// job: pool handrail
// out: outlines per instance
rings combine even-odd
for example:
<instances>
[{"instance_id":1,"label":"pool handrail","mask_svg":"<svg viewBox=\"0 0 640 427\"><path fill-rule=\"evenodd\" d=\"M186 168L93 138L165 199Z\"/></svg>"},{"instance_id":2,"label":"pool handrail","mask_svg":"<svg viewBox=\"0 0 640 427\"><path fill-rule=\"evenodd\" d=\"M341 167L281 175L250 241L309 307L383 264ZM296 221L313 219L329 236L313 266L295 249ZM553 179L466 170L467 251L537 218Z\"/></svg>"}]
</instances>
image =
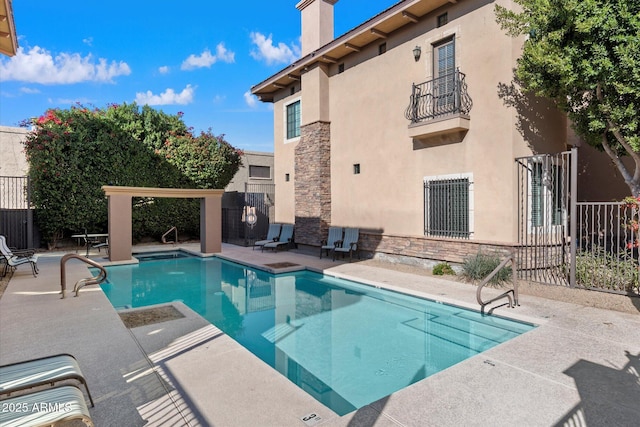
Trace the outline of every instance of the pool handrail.
<instances>
[{"instance_id":1,"label":"pool handrail","mask_svg":"<svg viewBox=\"0 0 640 427\"><path fill-rule=\"evenodd\" d=\"M81 288L87 285L99 284L105 281L107 277L107 272L101 264L86 257L75 253L64 254L60 261L61 283L61 299L65 299L66 283L66 262L72 258L78 259L100 270L99 274L96 276L88 278L80 279L74 286L73 292L75 292L75 296L77 297Z\"/></svg>"},{"instance_id":2,"label":"pool handrail","mask_svg":"<svg viewBox=\"0 0 640 427\"><path fill-rule=\"evenodd\" d=\"M477 289L476 298L481 307L481 313L484 314L485 306L486 306L498 300L506 297L508 300L508 304L510 308L514 308L520 305L518 301L518 288L515 253L511 252L509 256L502 261L480 284ZM500 270L506 266L511 261L512 276L511 279L513 283L513 288L489 300L485 301L482 300L481 293L483 288ZM494 311L492 310L498 307L493 307L489 312Z\"/></svg>"}]
</instances>

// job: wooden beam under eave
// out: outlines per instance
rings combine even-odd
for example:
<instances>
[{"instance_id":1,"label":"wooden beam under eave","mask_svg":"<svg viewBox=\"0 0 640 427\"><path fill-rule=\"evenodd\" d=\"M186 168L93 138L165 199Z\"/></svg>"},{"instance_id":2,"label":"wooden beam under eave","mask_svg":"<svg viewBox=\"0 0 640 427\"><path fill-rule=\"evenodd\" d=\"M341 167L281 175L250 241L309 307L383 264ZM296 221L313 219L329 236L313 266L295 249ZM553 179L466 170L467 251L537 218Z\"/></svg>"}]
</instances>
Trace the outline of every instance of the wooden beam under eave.
<instances>
[{"instance_id":1,"label":"wooden beam under eave","mask_svg":"<svg viewBox=\"0 0 640 427\"><path fill-rule=\"evenodd\" d=\"M338 61L337 59L330 56L324 55L321 58L322 61L330 63L337 63Z\"/></svg>"},{"instance_id":2,"label":"wooden beam under eave","mask_svg":"<svg viewBox=\"0 0 640 427\"><path fill-rule=\"evenodd\" d=\"M0 22L5 22L7 20L7 16L5 15L0 14Z\"/></svg>"},{"instance_id":3,"label":"wooden beam under eave","mask_svg":"<svg viewBox=\"0 0 640 427\"><path fill-rule=\"evenodd\" d=\"M288 74L287 77L292 80L297 81L301 81L301 77L299 76L294 75L292 74Z\"/></svg>"},{"instance_id":4,"label":"wooden beam under eave","mask_svg":"<svg viewBox=\"0 0 640 427\"><path fill-rule=\"evenodd\" d=\"M381 38L386 39L388 36L388 34L375 28L371 28L371 33Z\"/></svg>"},{"instance_id":5,"label":"wooden beam under eave","mask_svg":"<svg viewBox=\"0 0 640 427\"><path fill-rule=\"evenodd\" d=\"M403 11L402 14L403 18L405 18L409 20L414 23L416 23L420 20L419 19L417 16L410 13L406 11Z\"/></svg>"},{"instance_id":6,"label":"wooden beam under eave","mask_svg":"<svg viewBox=\"0 0 640 427\"><path fill-rule=\"evenodd\" d=\"M277 88L279 89L283 89L287 87L288 86L278 83L273 83L272 85Z\"/></svg>"},{"instance_id":7,"label":"wooden beam under eave","mask_svg":"<svg viewBox=\"0 0 640 427\"><path fill-rule=\"evenodd\" d=\"M0 37L5 38L10 38L10 33L0 31Z\"/></svg>"},{"instance_id":8,"label":"wooden beam under eave","mask_svg":"<svg viewBox=\"0 0 640 427\"><path fill-rule=\"evenodd\" d=\"M354 45L350 43L346 43L343 45L347 48L352 50L356 52L360 52L362 50L359 47Z\"/></svg>"}]
</instances>

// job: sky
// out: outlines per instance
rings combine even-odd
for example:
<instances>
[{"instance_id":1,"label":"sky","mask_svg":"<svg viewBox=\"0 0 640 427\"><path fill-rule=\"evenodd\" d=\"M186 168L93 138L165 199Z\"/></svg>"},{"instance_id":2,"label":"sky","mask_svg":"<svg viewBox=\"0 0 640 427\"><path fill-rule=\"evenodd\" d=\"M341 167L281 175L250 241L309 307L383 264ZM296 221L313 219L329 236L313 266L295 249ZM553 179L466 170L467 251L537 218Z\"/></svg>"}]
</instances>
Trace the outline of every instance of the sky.
<instances>
[{"instance_id":1,"label":"sky","mask_svg":"<svg viewBox=\"0 0 640 427\"><path fill-rule=\"evenodd\" d=\"M300 13L295 7L299 0L249 0L241 1L185 0L177 2L165 0L66 0L59 2L36 0L13 0L14 18L19 47L15 57L0 56L0 126L18 126L24 120L42 115L49 108L67 109L76 105L103 108L111 104L131 103L146 104L170 114L184 113L183 121L197 132L210 130L217 135L223 134L230 144L246 151L273 152L273 127L272 104L261 102L250 93L250 88L286 67L300 57ZM338 37L391 6L399 0L339 0L334 7L334 35Z\"/></svg>"}]
</instances>

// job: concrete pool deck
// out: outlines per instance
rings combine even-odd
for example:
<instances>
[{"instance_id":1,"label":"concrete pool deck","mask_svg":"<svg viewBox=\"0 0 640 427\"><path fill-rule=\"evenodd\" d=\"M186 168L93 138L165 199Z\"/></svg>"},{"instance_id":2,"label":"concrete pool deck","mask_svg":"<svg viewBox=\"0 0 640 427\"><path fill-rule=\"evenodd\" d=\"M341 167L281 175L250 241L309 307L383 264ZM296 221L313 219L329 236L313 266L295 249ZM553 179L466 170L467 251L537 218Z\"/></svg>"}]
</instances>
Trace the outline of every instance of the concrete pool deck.
<instances>
[{"instance_id":1,"label":"concrete pool deck","mask_svg":"<svg viewBox=\"0 0 640 427\"><path fill-rule=\"evenodd\" d=\"M75 299L69 290L65 299L60 300L60 253L40 256L40 277L34 278L26 266L18 267L0 301L0 365L62 352L72 353L78 360L97 406L89 409L97 426L306 426L301 418L314 414L322 420L315 425L335 426L637 426L640 415L640 313L629 314L521 294L519 308L498 307L495 313L537 323L538 328L342 417L332 412L182 304L174 304L184 318L127 329L99 287L85 287ZM259 265L288 262L335 275L475 308L475 287L441 279L373 267L364 263L340 263L291 251L272 253L223 244L223 257ZM74 259L67 264L67 284L88 276L86 266ZM197 250L197 244L184 247ZM487 288L487 295L497 292Z\"/></svg>"}]
</instances>

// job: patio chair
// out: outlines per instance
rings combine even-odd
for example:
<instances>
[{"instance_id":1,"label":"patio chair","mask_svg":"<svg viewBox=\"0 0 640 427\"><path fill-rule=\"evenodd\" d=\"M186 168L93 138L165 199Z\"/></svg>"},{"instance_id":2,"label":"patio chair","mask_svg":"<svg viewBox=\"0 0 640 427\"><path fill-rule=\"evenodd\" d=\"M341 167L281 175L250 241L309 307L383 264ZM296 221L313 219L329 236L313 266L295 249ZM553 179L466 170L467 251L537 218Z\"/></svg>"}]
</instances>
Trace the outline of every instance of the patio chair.
<instances>
[{"instance_id":1,"label":"patio chair","mask_svg":"<svg viewBox=\"0 0 640 427\"><path fill-rule=\"evenodd\" d=\"M294 225L290 224L283 224L280 235L275 242L267 243L262 246L262 251L266 248L270 248L277 252L278 248L288 249L293 241Z\"/></svg>"},{"instance_id":2,"label":"patio chair","mask_svg":"<svg viewBox=\"0 0 640 427\"><path fill-rule=\"evenodd\" d=\"M0 234L0 252L5 259L5 264L3 270L2 277L4 277L10 267L15 269L20 265L30 263L34 277L36 277L39 271L37 265L38 256L35 252L35 250L11 250L6 243L6 237Z\"/></svg>"},{"instance_id":3,"label":"patio chair","mask_svg":"<svg viewBox=\"0 0 640 427\"><path fill-rule=\"evenodd\" d=\"M0 411L0 426L19 426L23 427L32 426L56 426L64 422L77 420L82 421L87 427L94 427L93 422L81 391L73 386L68 385L46 389L8 399L1 401L3 408L9 408L5 411Z\"/></svg>"},{"instance_id":4,"label":"patio chair","mask_svg":"<svg viewBox=\"0 0 640 427\"><path fill-rule=\"evenodd\" d=\"M345 228L343 240L336 242L336 245L333 250L333 259L336 260L336 253L340 253L344 257L348 252L350 263L352 260L354 253L358 255L359 259L358 245L359 235L359 228Z\"/></svg>"},{"instance_id":5,"label":"patio chair","mask_svg":"<svg viewBox=\"0 0 640 427\"><path fill-rule=\"evenodd\" d=\"M257 241L252 245L254 250L256 246L263 247L266 243L271 243L277 240L280 235L281 231L281 224L273 223L269 225L267 236L266 235L266 239Z\"/></svg>"},{"instance_id":6,"label":"patio chair","mask_svg":"<svg viewBox=\"0 0 640 427\"><path fill-rule=\"evenodd\" d=\"M343 236L343 227L335 227L331 226L333 227L329 227L327 240L321 240L320 258L322 258L323 252L325 252L328 257L330 252L335 248L337 242L342 240Z\"/></svg>"},{"instance_id":7,"label":"patio chair","mask_svg":"<svg viewBox=\"0 0 640 427\"><path fill-rule=\"evenodd\" d=\"M33 388L48 385L52 386L59 382L73 380L82 384L86 390L88 396L92 407L95 406L84 377L77 361L72 355L64 353L0 366L0 396L7 396Z\"/></svg>"}]
</instances>

